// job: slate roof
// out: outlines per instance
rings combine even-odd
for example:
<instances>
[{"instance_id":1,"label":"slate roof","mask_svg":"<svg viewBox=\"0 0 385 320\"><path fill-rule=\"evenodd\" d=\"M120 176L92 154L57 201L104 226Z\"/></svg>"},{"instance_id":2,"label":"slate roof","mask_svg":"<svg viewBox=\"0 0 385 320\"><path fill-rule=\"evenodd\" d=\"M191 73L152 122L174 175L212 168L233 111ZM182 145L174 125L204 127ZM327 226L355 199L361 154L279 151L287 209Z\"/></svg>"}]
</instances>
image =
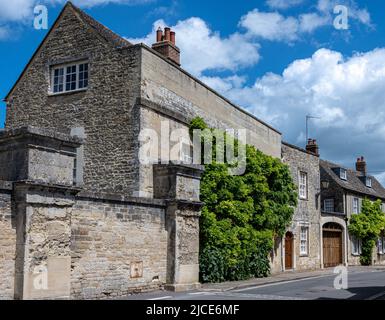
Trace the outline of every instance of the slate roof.
<instances>
[{"instance_id":1,"label":"slate roof","mask_svg":"<svg viewBox=\"0 0 385 320\"><path fill-rule=\"evenodd\" d=\"M372 188L366 187L365 178L362 173L351 169L346 168L340 165L324 160L320 160L321 174L322 178L322 170L336 183L343 189L369 196L377 198L385 199L385 189L375 177L368 175L372 180ZM339 174L332 170L338 168L343 168L347 170L347 180L341 179Z\"/></svg>"}]
</instances>

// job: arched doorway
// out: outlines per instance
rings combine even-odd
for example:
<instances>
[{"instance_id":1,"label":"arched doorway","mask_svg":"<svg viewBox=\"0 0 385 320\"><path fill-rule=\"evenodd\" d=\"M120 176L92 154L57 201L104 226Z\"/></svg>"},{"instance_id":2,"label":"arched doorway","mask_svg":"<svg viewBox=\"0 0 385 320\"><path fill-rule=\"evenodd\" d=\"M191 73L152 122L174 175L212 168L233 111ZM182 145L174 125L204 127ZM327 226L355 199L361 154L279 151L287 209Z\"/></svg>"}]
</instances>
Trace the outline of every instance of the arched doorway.
<instances>
[{"instance_id":1,"label":"arched doorway","mask_svg":"<svg viewBox=\"0 0 385 320\"><path fill-rule=\"evenodd\" d=\"M343 231L343 227L335 222L330 222L323 225L323 264L325 268L330 267L334 267L343 264L343 243L342 239Z\"/></svg>"},{"instance_id":2,"label":"arched doorway","mask_svg":"<svg viewBox=\"0 0 385 320\"><path fill-rule=\"evenodd\" d=\"M294 251L293 253L294 247L293 245L294 239L293 233L289 232L287 232L285 236L285 268L286 270L291 269L293 269L294 259L293 260L294 255Z\"/></svg>"}]
</instances>

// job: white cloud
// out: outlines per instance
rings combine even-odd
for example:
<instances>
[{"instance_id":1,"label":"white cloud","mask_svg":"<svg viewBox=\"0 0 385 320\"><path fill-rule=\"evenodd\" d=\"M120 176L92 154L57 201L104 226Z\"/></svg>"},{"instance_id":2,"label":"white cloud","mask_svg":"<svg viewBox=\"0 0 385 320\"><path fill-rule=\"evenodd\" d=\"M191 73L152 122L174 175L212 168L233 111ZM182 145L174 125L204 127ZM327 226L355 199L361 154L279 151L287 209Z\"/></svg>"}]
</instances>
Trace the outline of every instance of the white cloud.
<instances>
[{"instance_id":1,"label":"white cloud","mask_svg":"<svg viewBox=\"0 0 385 320\"><path fill-rule=\"evenodd\" d=\"M285 16L277 12L262 12L257 9L252 10L241 18L240 25L246 29L249 36L253 36L272 41L282 41L291 43L300 39L302 35L311 33L322 27L327 26L333 27L333 21L336 16L334 12L335 5L346 5L348 9L349 18L354 21L372 27L370 13L365 9L359 8L354 0L318 0L315 11L301 14L297 16ZM267 3L273 8L284 8L285 5L289 6L294 4L296 1L269 0Z\"/></svg>"},{"instance_id":2,"label":"white cloud","mask_svg":"<svg viewBox=\"0 0 385 320\"><path fill-rule=\"evenodd\" d=\"M233 76L223 78L219 77L210 77L202 76L200 79L205 83L216 91L224 93L229 91L235 88L242 88L246 82L247 79L244 77L235 75Z\"/></svg>"},{"instance_id":3,"label":"white cloud","mask_svg":"<svg viewBox=\"0 0 385 320\"><path fill-rule=\"evenodd\" d=\"M4 0L0 0L0 21L20 21L27 18L28 16L32 15L33 11L33 7L36 1L34 0L14 0L10 1Z\"/></svg>"},{"instance_id":4,"label":"white cloud","mask_svg":"<svg viewBox=\"0 0 385 320\"><path fill-rule=\"evenodd\" d=\"M136 5L141 4L154 2L154 0L73 0L74 4L80 7L86 7L88 8L101 5L114 4L115 4ZM58 1L65 3L68 0L55 0Z\"/></svg>"},{"instance_id":5,"label":"white cloud","mask_svg":"<svg viewBox=\"0 0 385 320\"><path fill-rule=\"evenodd\" d=\"M270 8L277 9L286 9L291 7L296 6L302 3L304 1L302 0L267 0L266 3Z\"/></svg>"},{"instance_id":6,"label":"white cloud","mask_svg":"<svg viewBox=\"0 0 385 320\"><path fill-rule=\"evenodd\" d=\"M331 24L331 20L329 16L320 15L317 13L309 13L307 14L303 14L299 16L299 29L301 32L310 33L319 28L326 25Z\"/></svg>"},{"instance_id":7,"label":"white cloud","mask_svg":"<svg viewBox=\"0 0 385 320\"><path fill-rule=\"evenodd\" d=\"M52 5L58 4L61 5L65 4L68 0L4 0L0 0L0 21L17 22L22 21L32 16L34 7L39 4ZM73 3L78 6L90 8L95 6L104 5L112 3L117 4L136 5L146 3L150 3L156 0L73 0Z\"/></svg>"},{"instance_id":8,"label":"white cloud","mask_svg":"<svg viewBox=\"0 0 385 320\"><path fill-rule=\"evenodd\" d=\"M240 68L250 66L256 64L259 60L259 45L251 41L239 33L234 33L228 37L224 38L217 32L212 31L202 19L194 17L181 21L171 28L176 32L176 36L177 46L182 50L182 63L184 68L193 74L199 76L205 71L210 70L228 70L235 71ZM154 23L152 32L143 38L127 39L134 43L142 42L148 45L155 43L155 33L158 27L164 27L166 22L159 20Z\"/></svg>"},{"instance_id":9,"label":"white cloud","mask_svg":"<svg viewBox=\"0 0 385 320\"><path fill-rule=\"evenodd\" d=\"M36 5L45 5L49 6L60 5L64 5L68 0L0 0L0 40L8 39L14 29L18 29L19 26L32 25L32 21L34 13L33 10ZM117 4L136 5L153 2L157 0L73 0L73 3L78 6L88 8L100 5L105 5L111 3Z\"/></svg>"},{"instance_id":10,"label":"white cloud","mask_svg":"<svg viewBox=\"0 0 385 320\"><path fill-rule=\"evenodd\" d=\"M262 119L272 124L284 133L284 138L289 141L304 146L305 116L309 114L322 118L311 121L310 135L319 140L322 156L328 159L339 161L348 166L353 166L355 157L363 155L368 159L369 170L385 172L385 47L364 53L358 53L345 59L341 53L325 49L317 50L310 58L293 61L281 74L268 73L256 80L252 86L231 86L231 82L224 79L222 83L215 79L217 89L230 99L249 110Z\"/></svg>"},{"instance_id":11,"label":"white cloud","mask_svg":"<svg viewBox=\"0 0 385 320\"><path fill-rule=\"evenodd\" d=\"M297 19L292 17L286 17L276 12L261 12L257 9L255 9L241 18L240 25L246 29L249 35L264 38L262 39L281 41L292 41L297 39L298 35L299 28L299 24Z\"/></svg>"}]
</instances>

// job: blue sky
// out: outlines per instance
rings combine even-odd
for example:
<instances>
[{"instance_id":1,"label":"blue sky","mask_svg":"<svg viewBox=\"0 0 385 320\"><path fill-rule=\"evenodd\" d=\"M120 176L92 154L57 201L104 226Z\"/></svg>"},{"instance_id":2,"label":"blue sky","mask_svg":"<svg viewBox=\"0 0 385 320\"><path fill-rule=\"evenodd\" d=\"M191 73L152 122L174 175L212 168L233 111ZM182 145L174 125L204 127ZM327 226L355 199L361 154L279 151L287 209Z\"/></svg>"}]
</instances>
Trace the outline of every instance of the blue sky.
<instances>
[{"instance_id":1,"label":"blue sky","mask_svg":"<svg viewBox=\"0 0 385 320\"><path fill-rule=\"evenodd\" d=\"M385 182L385 7L384 1L340 0L243 0L236 1L200 0L189 1L176 0L79 0L73 2L112 30L134 42L153 43L155 27L169 25L177 32L177 45L182 49L182 66L233 101L274 126L283 133L286 141L302 146L305 142L305 115L310 114L321 118L312 121L310 135L319 140L322 157L352 167L357 156L364 155L367 159L370 171ZM48 8L49 26L53 23L65 1L61 0L0 0L0 50L1 62L0 95L4 97L45 35L48 30L34 30L33 25L33 7L37 4L45 4ZM348 11L348 30L337 30L333 23L336 16L333 11L336 5L344 5ZM0 128L5 120L5 106L3 102L0 107Z\"/></svg>"}]
</instances>

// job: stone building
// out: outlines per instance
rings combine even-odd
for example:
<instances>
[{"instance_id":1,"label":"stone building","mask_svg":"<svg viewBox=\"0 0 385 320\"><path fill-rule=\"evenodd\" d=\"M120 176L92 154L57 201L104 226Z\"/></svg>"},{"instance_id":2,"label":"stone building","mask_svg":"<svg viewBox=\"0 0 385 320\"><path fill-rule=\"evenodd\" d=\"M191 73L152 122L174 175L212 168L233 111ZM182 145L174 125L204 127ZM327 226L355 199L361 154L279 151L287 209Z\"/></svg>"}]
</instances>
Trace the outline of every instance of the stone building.
<instances>
[{"instance_id":1,"label":"stone building","mask_svg":"<svg viewBox=\"0 0 385 320\"><path fill-rule=\"evenodd\" d=\"M317 145L313 144L314 140L310 140L310 142L305 150L293 145L286 143L282 143L282 161L288 165L292 174L293 180L298 187L298 202L291 225L282 239L277 239L273 255L272 271L277 272L291 270L312 270L321 268L320 243L321 238L320 219L320 184L319 155Z\"/></svg>"},{"instance_id":2,"label":"stone building","mask_svg":"<svg viewBox=\"0 0 385 320\"><path fill-rule=\"evenodd\" d=\"M322 213L321 220L323 236L323 241L319 244L322 248L323 258L323 265L326 267L334 266L339 264L350 265L358 265L361 251L361 241L348 233L348 222L353 214L360 213L362 205L362 200L366 198L372 201L380 199L383 203L383 208L385 213L385 190L375 177L368 174L366 160L362 157L357 159L355 170L327 161L321 160L320 165L321 180L323 186L321 196L321 205ZM385 264L385 240L383 235L378 241L377 247L373 253L373 264Z\"/></svg>"},{"instance_id":3,"label":"stone building","mask_svg":"<svg viewBox=\"0 0 385 320\"><path fill-rule=\"evenodd\" d=\"M199 182L203 167L196 165L184 165L179 162L147 164L141 162L140 153L142 144L141 133L150 128L160 136L177 129L187 129L191 119L201 115L210 126L217 128L247 129L247 141L266 154L279 158L281 154L281 133L235 105L189 74L180 67L180 51L176 45L175 33L168 29L158 31L156 42L152 49L142 44L134 45L117 35L68 2L5 99L7 108L5 131L0 134L0 268L3 275L0 280L0 299L65 298L84 299L103 298L165 287L174 290L192 289L198 286L199 217L202 204L199 200ZM161 145L160 153L168 152Z\"/></svg>"},{"instance_id":4,"label":"stone building","mask_svg":"<svg viewBox=\"0 0 385 320\"><path fill-rule=\"evenodd\" d=\"M356 186L364 178L347 169L348 187L336 178L336 166L327 169L327 162L319 160L318 145L310 139L306 150L281 142L281 133L229 101L181 68L182 60L175 33L168 28L157 31L156 41L151 48L143 44L134 45L113 32L70 3L67 3L5 99L7 109L5 130L0 133L0 273L0 299L34 299L51 298L98 299L157 289L185 290L199 287L199 218L202 205L199 195L203 166L184 163L192 157L190 145L172 154L173 146L164 146L162 138L180 145L180 133L188 131L190 120L197 116L202 117L210 127L224 129L247 129L246 141L268 155L281 159L289 166L298 189L299 198L293 221L283 239L277 239L271 258L272 271L316 269L324 265L323 239L340 232L342 238L347 237L345 220L355 197L371 196L385 200L385 191L372 176L372 187ZM143 162L142 153L147 137L142 134L149 129L158 140L150 163ZM334 210L320 213L320 186L326 176L330 187L322 191L323 201L330 198L329 191L334 190ZM357 259L346 255L346 263L356 263ZM383 261L382 256L377 256L376 262Z\"/></svg>"}]
</instances>

